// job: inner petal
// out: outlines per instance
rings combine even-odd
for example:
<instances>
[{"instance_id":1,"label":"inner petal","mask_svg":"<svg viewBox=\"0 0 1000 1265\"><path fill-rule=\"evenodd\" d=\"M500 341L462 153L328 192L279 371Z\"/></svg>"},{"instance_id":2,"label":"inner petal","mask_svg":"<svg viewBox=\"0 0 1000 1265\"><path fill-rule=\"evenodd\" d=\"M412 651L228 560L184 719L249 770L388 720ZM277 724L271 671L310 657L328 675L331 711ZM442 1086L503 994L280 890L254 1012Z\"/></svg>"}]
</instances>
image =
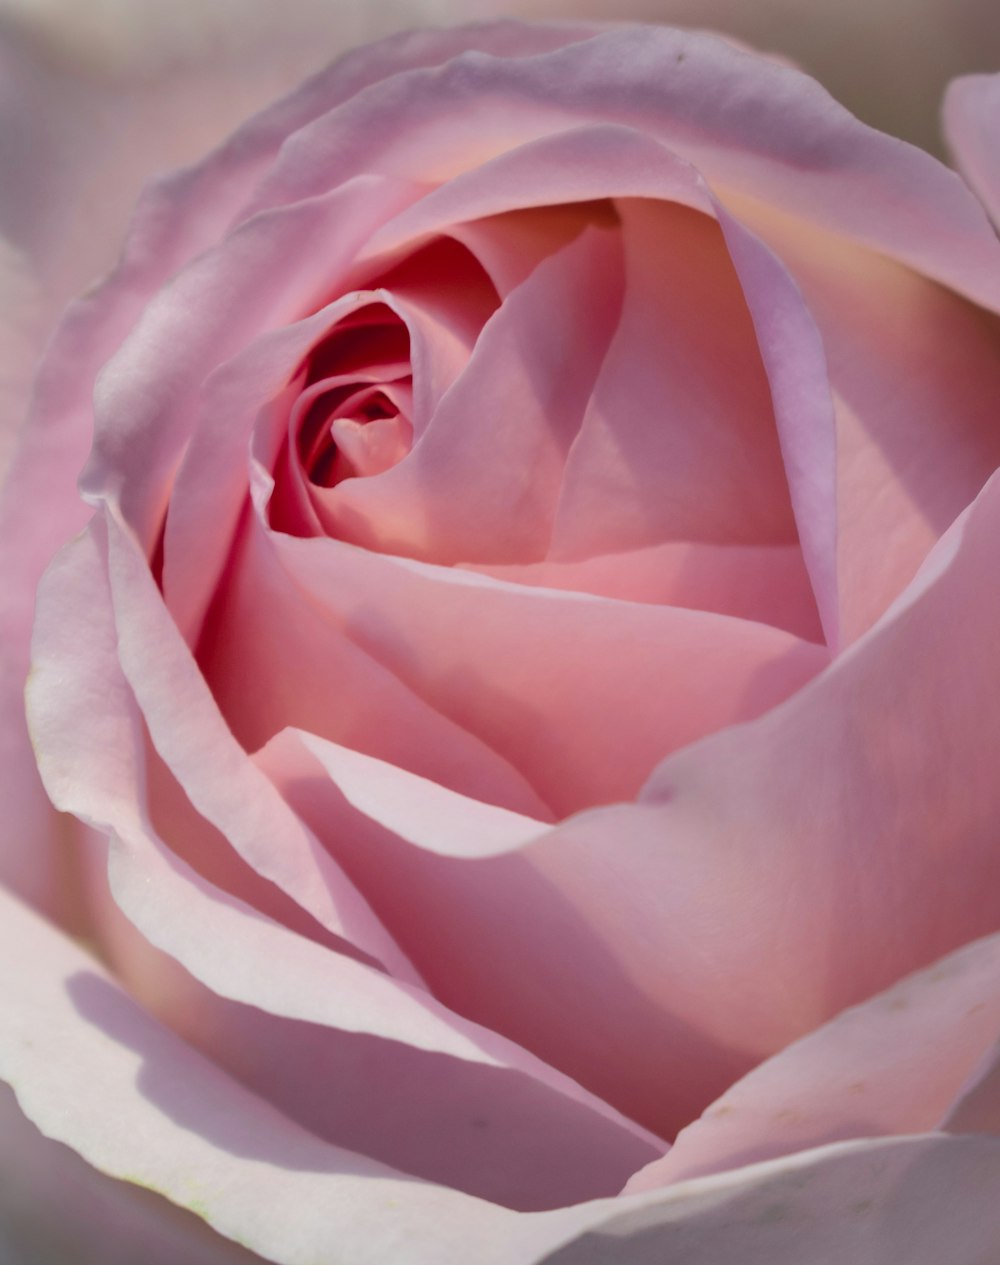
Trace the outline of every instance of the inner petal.
<instances>
[{"instance_id":1,"label":"inner petal","mask_svg":"<svg viewBox=\"0 0 1000 1265\"><path fill-rule=\"evenodd\" d=\"M676 203L646 199L620 200L625 274L624 305L617 331L597 378L583 425L567 461L550 556L566 560L645 547L673 540L752 544L788 544L797 538L768 384L746 300L717 222L707 215Z\"/></svg>"}]
</instances>

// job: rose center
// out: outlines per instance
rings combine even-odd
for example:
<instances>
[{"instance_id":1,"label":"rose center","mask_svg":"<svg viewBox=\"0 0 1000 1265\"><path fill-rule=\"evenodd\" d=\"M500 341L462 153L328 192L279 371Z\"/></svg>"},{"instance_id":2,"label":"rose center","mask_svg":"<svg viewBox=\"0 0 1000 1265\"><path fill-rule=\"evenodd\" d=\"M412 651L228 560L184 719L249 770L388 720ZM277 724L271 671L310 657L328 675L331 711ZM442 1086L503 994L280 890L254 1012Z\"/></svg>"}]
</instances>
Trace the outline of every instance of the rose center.
<instances>
[{"instance_id":1,"label":"rose center","mask_svg":"<svg viewBox=\"0 0 1000 1265\"><path fill-rule=\"evenodd\" d=\"M292 411L291 424L301 468L310 484L328 489L348 478L374 476L394 466L406 456L412 445L412 379L407 331L398 317L383 304L373 304L337 327L311 357L304 387Z\"/></svg>"},{"instance_id":2,"label":"rose center","mask_svg":"<svg viewBox=\"0 0 1000 1265\"><path fill-rule=\"evenodd\" d=\"M402 385L399 391L391 391L379 386L367 386L346 392L325 392L316 399L299 434L299 451L304 471L313 484L323 487L332 487L346 478L377 475L398 463L411 450L413 434L412 426L402 410L400 397L408 388Z\"/></svg>"}]
</instances>

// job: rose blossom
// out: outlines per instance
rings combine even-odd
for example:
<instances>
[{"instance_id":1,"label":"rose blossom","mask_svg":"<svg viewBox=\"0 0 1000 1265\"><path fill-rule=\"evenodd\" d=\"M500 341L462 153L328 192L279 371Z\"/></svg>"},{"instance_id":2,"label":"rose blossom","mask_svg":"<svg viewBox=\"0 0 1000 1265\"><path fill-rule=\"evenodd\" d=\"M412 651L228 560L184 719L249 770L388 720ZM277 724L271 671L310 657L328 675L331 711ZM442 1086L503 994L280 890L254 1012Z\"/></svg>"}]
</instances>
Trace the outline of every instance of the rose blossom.
<instances>
[{"instance_id":1,"label":"rose blossom","mask_svg":"<svg viewBox=\"0 0 1000 1265\"><path fill-rule=\"evenodd\" d=\"M990 1183L1000 1164L996 1120L997 932L993 535L999 513L1000 247L970 189L927 155L865 129L802 75L710 38L665 30L498 26L401 38L355 54L248 124L204 163L149 187L113 277L71 309L48 350L6 503L5 539L38 521L41 544L20 550L10 576L27 593L51 537L67 541L39 586L28 705L39 768L52 799L79 824L58 872L67 937L3 896L10 957L0 1067L30 1118L104 1172L152 1187L264 1257L280 1261L635 1261L682 1250L685 1260L903 1259L977 1261L1000 1234ZM996 80L968 80L952 92L951 131L979 196L996 206ZM78 502L67 493L93 439Z\"/></svg>"}]
</instances>

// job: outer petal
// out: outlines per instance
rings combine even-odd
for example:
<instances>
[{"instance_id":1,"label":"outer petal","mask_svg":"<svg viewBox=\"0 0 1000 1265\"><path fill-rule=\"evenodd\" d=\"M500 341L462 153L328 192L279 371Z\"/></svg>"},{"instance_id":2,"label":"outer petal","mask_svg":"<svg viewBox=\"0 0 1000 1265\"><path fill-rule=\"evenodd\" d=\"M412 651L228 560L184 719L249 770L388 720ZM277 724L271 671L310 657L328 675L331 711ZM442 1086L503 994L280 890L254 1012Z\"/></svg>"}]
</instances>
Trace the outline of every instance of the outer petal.
<instances>
[{"instance_id":1,"label":"outer petal","mask_svg":"<svg viewBox=\"0 0 1000 1265\"><path fill-rule=\"evenodd\" d=\"M426 0L395 0L375 6L356 0L293 0L280 14L259 4L231 7L226 1L174 8L153 0L139 7L103 0L91 7L84 22L73 5L57 0L4 0L0 5L0 130L6 177L0 190L0 227L32 257L57 308L114 264L135 200L147 179L201 157L246 118L349 49L401 29L439 20L463 21L462 6ZM395 54L383 45L380 59L359 51L341 80L348 88L466 46L469 37L456 37L455 43L419 37L397 41Z\"/></svg>"},{"instance_id":2,"label":"outer petal","mask_svg":"<svg viewBox=\"0 0 1000 1265\"><path fill-rule=\"evenodd\" d=\"M114 835L110 868L111 888L119 904L153 944L168 953L216 993L279 1017L397 1041L421 1050L521 1072L623 1130L646 1152L657 1143L567 1078L502 1037L458 1017L416 985L393 978L342 952L342 943L283 925L280 906L265 905L262 912L248 903L245 881L234 894L202 875L196 867L211 868L214 859L194 853L191 864L171 853L152 827L148 814L149 763L137 738L139 717L119 667L108 599L94 600L105 586L94 532L88 533L60 556L43 585L38 637L39 665L33 676L30 701L35 739L47 783L58 803ZM85 610L77 604L74 624L53 618L82 591L91 595ZM195 841L206 840L205 831L194 828ZM94 693L100 696L101 708L92 707ZM181 831L179 845L191 848Z\"/></svg>"},{"instance_id":3,"label":"outer petal","mask_svg":"<svg viewBox=\"0 0 1000 1265\"><path fill-rule=\"evenodd\" d=\"M946 137L961 170L980 197L996 224L1000 225L1000 159L998 155L996 139L1000 123L1000 74L969 76L957 80L949 86L944 102L944 124Z\"/></svg>"},{"instance_id":4,"label":"outer petal","mask_svg":"<svg viewBox=\"0 0 1000 1265\"><path fill-rule=\"evenodd\" d=\"M996 1139L926 1136L843 1144L800 1153L780 1162L750 1166L715 1178L677 1184L659 1201L619 1212L542 1259L539 1265L645 1265L676 1260L688 1265L716 1265L738 1261L742 1265L838 1265L848 1262L936 1265L945 1260L961 1265L984 1265L993 1258L1000 1235L1000 1218L995 1199L1000 1145Z\"/></svg>"},{"instance_id":5,"label":"outer petal","mask_svg":"<svg viewBox=\"0 0 1000 1265\"><path fill-rule=\"evenodd\" d=\"M669 1153L629 1181L632 1193L849 1138L919 1133L934 1128L956 1107L969 1079L1000 1038L1000 937L994 936L964 948L861 1005L844 1012L823 1027L787 1047L732 1087L695 1122L683 1130ZM963 1119L974 1119L967 1102ZM981 1120L977 1131L987 1131Z\"/></svg>"},{"instance_id":6,"label":"outer petal","mask_svg":"<svg viewBox=\"0 0 1000 1265\"><path fill-rule=\"evenodd\" d=\"M869 124L938 153L942 146L937 119L940 96L949 78L976 69L990 70L1000 63L1000 35L993 0L881 0L874 6L867 0L843 0L838 4L791 5L788 0L756 0L752 5L733 0L631 0L623 5L617 0L505 0L504 11L527 18L544 19L584 16L618 21L629 19L714 30L731 35L758 49L787 57L817 78L840 101ZM463 0L462 7L470 16L487 16L497 8L493 0Z\"/></svg>"},{"instance_id":7,"label":"outer petal","mask_svg":"<svg viewBox=\"0 0 1000 1265\"><path fill-rule=\"evenodd\" d=\"M0 1084L0 1259L7 1265L44 1265L72 1261L76 1265L134 1265L139 1259L151 1265L245 1265L260 1265L261 1258L216 1234L199 1218L174 1206L155 1193L99 1173L66 1146L43 1136L21 1111L11 1088Z\"/></svg>"},{"instance_id":8,"label":"outer petal","mask_svg":"<svg viewBox=\"0 0 1000 1265\"><path fill-rule=\"evenodd\" d=\"M1000 434L995 423L995 401L1000 393L1000 319L890 259L784 215L779 208L743 204L734 212L772 248L800 288L825 348L824 391L832 391L836 417L836 487L836 572L845 644L865 632L911 579L933 543L975 496L1000 462ZM806 459L806 472L824 468L820 461ZM991 268L1000 277L1000 255Z\"/></svg>"},{"instance_id":9,"label":"outer petal","mask_svg":"<svg viewBox=\"0 0 1000 1265\"><path fill-rule=\"evenodd\" d=\"M526 1216L410 1179L311 1137L226 1077L134 1006L78 949L1 894L3 936L15 938L24 956L24 971L3 975L1 1000L11 1019L0 1042L0 1074L15 1083L23 1106L47 1134L76 1146L96 1168L147 1186L197 1211L217 1230L282 1265L341 1259L368 1265L405 1258L417 1265L466 1265L470 1242L483 1265L635 1265L679 1250L692 1262L728 1260L799 1265L805 1245L815 1265L836 1265L868 1248L875 1260L906 1260L914 1265L973 1265L988 1258L1000 1232L1000 1213L993 1193L1000 1178L1000 1145L993 1139L932 1137L840 1145L674 1188L671 1192ZM45 1038L48 1057L38 1058L34 1042Z\"/></svg>"},{"instance_id":10,"label":"outer petal","mask_svg":"<svg viewBox=\"0 0 1000 1265\"><path fill-rule=\"evenodd\" d=\"M1000 250L980 208L957 176L922 152L864 127L809 78L700 33L632 27L557 47L543 56L508 59L471 51L432 71L418 69L396 76L390 92L368 88L300 130L261 182L249 206L260 208L315 195L362 170L376 169L406 179L441 182L519 144L586 122L620 123L658 139L703 174L715 191L746 194L872 247L989 306L1000 302L996 262ZM411 116L411 127L397 127L401 111Z\"/></svg>"}]
</instances>

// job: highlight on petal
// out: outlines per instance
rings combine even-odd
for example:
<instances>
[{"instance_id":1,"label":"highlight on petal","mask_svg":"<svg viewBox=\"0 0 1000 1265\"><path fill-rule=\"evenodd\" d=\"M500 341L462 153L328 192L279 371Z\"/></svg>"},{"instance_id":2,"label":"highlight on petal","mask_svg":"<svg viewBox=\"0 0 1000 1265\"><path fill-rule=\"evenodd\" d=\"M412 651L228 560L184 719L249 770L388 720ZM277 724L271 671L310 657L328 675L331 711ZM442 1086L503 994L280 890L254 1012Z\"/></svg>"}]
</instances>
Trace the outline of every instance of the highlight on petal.
<instances>
[{"instance_id":1,"label":"highlight on petal","mask_svg":"<svg viewBox=\"0 0 1000 1265\"><path fill-rule=\"evenodd\" d=\"M101 1265L134 1265L138 1259L153 1265L174 1265L181 1260L192 1265L260 1265L261 1258L212 1231L199 1217L174 1205L156 1193L131 1182L119 1181L95 1170L64 1143L47 1138L24 1115L11 1088L0 1083L0 1260L30 1265L62 1261L100 1260Z\"/></svg>"}]
</instances>

